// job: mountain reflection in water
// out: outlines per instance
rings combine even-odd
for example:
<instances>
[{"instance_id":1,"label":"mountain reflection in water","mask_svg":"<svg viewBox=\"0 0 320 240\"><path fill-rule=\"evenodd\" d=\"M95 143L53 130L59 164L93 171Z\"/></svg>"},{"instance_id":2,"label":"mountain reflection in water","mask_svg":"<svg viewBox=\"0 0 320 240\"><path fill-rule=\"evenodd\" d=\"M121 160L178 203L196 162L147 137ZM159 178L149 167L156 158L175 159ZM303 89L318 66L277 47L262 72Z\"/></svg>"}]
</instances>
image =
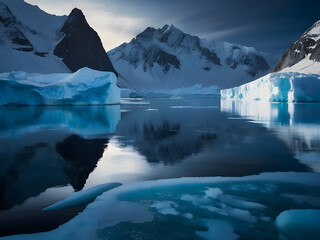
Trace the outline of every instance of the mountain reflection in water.
<instances>
[{"instance_id":1,"label":"mountain reflection in water","mask_svg":"<svg viewBox=\"0 0 320 240\"><path fill-rule=\"evenodd\" d=\"M18 233L44 231L55 228L72 217L83 208L57 212L53 214L49 212L42 212L41 209L77 191L108 182L121 182L125 184L139 181L168 178L210 176L242 176L256 174L263 172L310 171L319 171L319 161L311 156L319 154L319 119L320 114L318 106L311 104L301 105L264 105L260 103L255 107L233 102L224 102L217 98L188 98L184 99L147 99L151 104L129 104L110 106L84 107L36 107L2 108L0 112L0 210L0 231L2 235ZM36 220L29 221L30 217Z\"/></svg>"}]
</instances>

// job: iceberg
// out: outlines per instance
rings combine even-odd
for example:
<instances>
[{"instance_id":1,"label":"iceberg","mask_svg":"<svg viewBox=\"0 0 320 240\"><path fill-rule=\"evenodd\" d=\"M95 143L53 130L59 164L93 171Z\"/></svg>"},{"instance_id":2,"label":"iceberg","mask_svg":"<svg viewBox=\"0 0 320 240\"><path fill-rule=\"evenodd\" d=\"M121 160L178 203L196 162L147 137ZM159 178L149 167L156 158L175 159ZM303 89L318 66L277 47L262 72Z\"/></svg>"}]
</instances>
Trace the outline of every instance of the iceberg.
<instances>
[{"instance_id":1,"label":"iceberg","mask_svg":"<svg viewBox=\"0 0 320 240\"><path fill-rule=\"evenodd\" d=\"M65 199L61 200L50 206L43 209L43 211L49 211L58 210L76 207L87 204L94 201L96 197L107 191L122 185L123 184L119 183L115 182L116 183L109 183L103 184L84 190L75 193Z\"/></svg>"},{"instance_id":2,"label":"iceberg","mask_svg":"<svg viewBox=\"0 0 320 240\"><path fill-rule=\"evenodd\" d=\"M269 102L316 102L320 101L320 75L316 74L309 74L303 73L290 72L286 73L271 73L256 80L246 84L234 88L226 89L220 91L221 97L223 99L248 100L262 101Z\"/></svg>"},{"instance_id":3,"label":"iceberg","mask_svg":"<svg viewBox=\"0 0 320 240\"><path fill-rule=\"evenodd\" d=\"M35 73L31 74L24 72L13 72L0 74L0 85L1 89L0 102L0 106L3 105L93 105L116 104L120 103L120 90L117 86L117 79L115 74L111 72L106 72L94 70L87 68L83 68L74 73L48 74L41 74Z\"/></svg>"}]
</instances>

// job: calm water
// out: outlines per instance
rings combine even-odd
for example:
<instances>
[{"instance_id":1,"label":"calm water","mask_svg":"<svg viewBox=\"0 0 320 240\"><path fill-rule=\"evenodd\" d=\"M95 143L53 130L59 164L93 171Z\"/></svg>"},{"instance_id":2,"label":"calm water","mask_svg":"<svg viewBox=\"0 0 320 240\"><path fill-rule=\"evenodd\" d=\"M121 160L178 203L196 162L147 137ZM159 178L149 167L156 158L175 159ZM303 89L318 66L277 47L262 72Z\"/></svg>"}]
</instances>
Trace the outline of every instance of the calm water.
<instances>
[{"instance_id":1,"label":"calm water","mask_svg":"<svg viewBox=\"0 0 320 240\"><path fill-rule=\"evenodd\" d=\"M74 192L104 183L117 181L123 184L147 180L183 177L214 176L243 176L268 172L283 172L292 171L303 172L320 172L320 104L252 103L229 101L222 101L216 98L189 98L185 99L158 99L126 100L123 105L96 107L41 107L1 108L0 115L0 236L21 233L45 231L55 228L75 216L84 207L53 212L42 212L41 209L68 196Z\"/></svg>"}]
</instances>

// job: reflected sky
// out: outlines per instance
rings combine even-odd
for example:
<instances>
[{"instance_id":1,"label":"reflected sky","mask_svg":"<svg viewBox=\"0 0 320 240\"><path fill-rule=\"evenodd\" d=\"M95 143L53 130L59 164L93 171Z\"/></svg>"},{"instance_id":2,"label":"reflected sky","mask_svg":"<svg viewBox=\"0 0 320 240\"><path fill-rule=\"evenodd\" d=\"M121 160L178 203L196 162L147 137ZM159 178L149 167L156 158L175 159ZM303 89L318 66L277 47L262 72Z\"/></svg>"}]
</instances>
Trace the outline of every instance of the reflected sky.
<instances>
[{"instance_id":1,"label":"reflected sky","mask_svg":"<svg viewBox=\"0 0 320 240\"><path fill-rule=\"evenodd\" d=\"M48 230L56 227L76 214L79 209L70 210L56 214L40 212L42 208L64 198L74 192L108 182L120 182L124 184L148 180L183 177L226 176L243 176L257 174L264 172L311 171L319 171L318 156L320 147L319 140L320 109L318 105L262 104L254 105L242 104L238 102L222 102L217 98L188 98L184 99L141 99L142 103L126 101L121 105L102 107L40 107L2 108L0 114L0 229L1 235L12 234L8 229L24 232ZM37 221L33 222L28 221L34 213L37 217ZM11 216L19 216L20 221L15 222Z\"/></svg>"}]
</instances>

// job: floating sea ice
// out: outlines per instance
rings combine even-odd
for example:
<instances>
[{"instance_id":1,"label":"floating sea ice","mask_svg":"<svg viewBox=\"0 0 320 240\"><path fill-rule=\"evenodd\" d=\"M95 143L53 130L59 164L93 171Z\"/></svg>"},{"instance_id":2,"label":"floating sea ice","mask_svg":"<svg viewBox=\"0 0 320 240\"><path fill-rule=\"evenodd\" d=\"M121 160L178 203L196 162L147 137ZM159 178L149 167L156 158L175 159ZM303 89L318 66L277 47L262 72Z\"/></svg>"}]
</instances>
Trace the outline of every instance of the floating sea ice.
<instances>
[{"instance_id":1,"label":"floating sea ice","mask_svg":"<svg viewBox=\"0 0 320 240\"><path fill-rule=\"evenodd\" d=\"M96 198L98 196L107 191L122 185L123 184L115 182L113 183L102 184L85 190L84 190L77 192L76 192L67 198L60 201L50 206L43 209L43 211L47 211L58 210L76 207L79 206L93 202Z\"/></svg>"},{"instance_id":2,"label":"floating sea ice","mask_svg":"<svg viewBox=\"0 0 320 240\"><path fill-rule=\"evenodd\" d=\"M74 239L85 240L90 239L95 240L108 239L112 240L119 239L184 239L188 240L207 239L231 240L236 239L281 239L281 235L290 239L316 239L320 236L318 226L320 221L319 211L312 210L311 214L304 210L301 215L280 213L288 209L304 208L308 205L292 201L282 194L297 194L318 197L320 193L320 173L304 173L290 172L288 173L265 173L255 176L240 177L188 178L161 180L131 184L119 187L104 193L74 218L68 222L49 232L4 237L1 239L20 240L65 240ZM260 187L277 185L276 191L261 192ZM294 237L287 237L290 232L294 233ZM275 216L279 215L276 222ZM296 222L301 220L305 223ZM309 230L306 234L305 229Z\"/></svg>"},{"instance_id":3,"label":"floating sea ice","mask_svg":"<svg viewBox=\"0 0 320 240\"><path fill-rule=\"evenodd\" d=\"M259 203L253 202L248 201L244 199L238 198L234 196L228 195L223 195L219 197L220 201L225 203L231 206L236 207L242 209L262 209L266 208L265 206Z\"/></svg>"},{"instance_id":4,"label":"floating sea ice","mask_svg":"<svg viewBox=\"0 0 320 240\"><path fill-rule=\"evenodd\" d=\"M224 193L223 192L221 189L217 188L208 188L205 192L206 196L210 198L215 199L220 195Z\"/></svg>"},{"instance_id":5,"label":"floating sea ice","mask_svg":"<svg viewBox=\"0 0 320 240\"><path fill-rule=\"evenodd\" d=\"M281 213L279 215L276 219L276 224L282 234L288 238L298 240L302 239L311 240L316 240L320 238L320 210L308 209L291 209L293 210L288 210Z\"/></svg>"}]
</instances>

